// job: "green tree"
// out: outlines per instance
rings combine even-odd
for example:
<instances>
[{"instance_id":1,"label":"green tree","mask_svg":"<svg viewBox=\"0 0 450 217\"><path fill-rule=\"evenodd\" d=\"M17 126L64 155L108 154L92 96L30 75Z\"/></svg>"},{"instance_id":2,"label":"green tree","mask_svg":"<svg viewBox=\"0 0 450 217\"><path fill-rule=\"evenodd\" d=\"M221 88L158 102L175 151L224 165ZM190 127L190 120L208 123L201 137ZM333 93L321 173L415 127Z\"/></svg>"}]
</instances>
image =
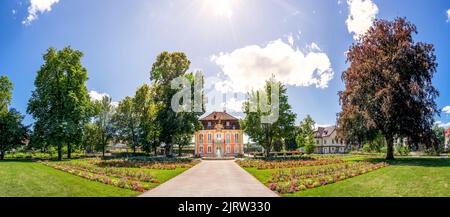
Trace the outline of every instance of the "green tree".
<instances>
[{"instance_id":1,"label":"green tree","mask_svg":"<svg viewBox=\"0 0 450 217\"><path fill-rule=\"evenodd\" d=\"M17 110L9 108L11 102L12 96L13 85L6 76L0 76L0 160L3 160L6 152L10 150L23 145L27 135L28 127L25 127L22 123L23 117Z\"/></svg>"},{"instance_id":2,"label":"green tree","mask_svg":"<svg viewBox=\"0 0 450 217\"><path fill-rule=\"evenodd\" d=\"M339 114L340 125L347 122L346 118L351 117L344 114L359 114L362 120L360 123L366 131L381 132L387 140L387 152L386 159L394 160L394 138L410 138L412 142L420 142L427 145L434 144L432 129L434 118L438 111L435 100L440 93L433 86L432 81L437 65L433 45L414 41L413 35L417 33L417 27L403 18L398 18L394 21L377 20L364 36L353 45L347 53L347 59L351 66L341 75L346 87L344 91L339 93L343 113Z\"/></svg>"},{"instance_id":3,"label":"green tree","mask_svg":"<svg viewBox=\"0 0 450 217\"><path fill-rule=\"evenodd\" d=\"M244 131L249 137L253 141L262 146L265 150L265 155L269 157L275 141L285 138L295 130L295 123L296 115L291 111L291 107L288 103L287 90L285 86L273 78L266 82L264 90L260 91L253 91L249 94L250 98L244 104L244 112L246 116L241 122L241 125ZM271 109L265 109L264 106L265 102L272 106L272 87L278 87L279 91L279 96L278 100L279 104L278 111L278 117L275 122L267 121L269 122L263 121L263 118L273 115ZM253 106L255 109L251 110ZM274 91L275 94L278 91Z\"/></svg>"},{"instance_id":4,"label":"green tree","mask_svg":"<svg viewBox=\"0 0 450 217\"><path fill-rule=\"evenodd\" d=\"M182 152L183 148L190 145L192 141L193 135L191 134L177 134L175 138L175 144L178 145L178 155L181 156L182 156Z\"/></svg>"},{"instance_id":5,"label":"green tree","mask_svg":"<svg viewBox=\"0 0 450 217\"><path fill-rule=\"evenodd\" d=\"M82 52L68 47L58 51L50 47L44 57L44 63L38 72L34 83L36 88L33 92L28 104L28 113L32 115L35 120L35 124L41 128L36 133L42 133L41 137L50 145L58 147L58 160L62 160L62 149L63 145L67 145L68 152L67 153L69 159L71 155L72 144L76 141L80 141L84 124L89 121L90 107L90 101L85 83L88 79L87 74L87 70L81 65Z\"/></svg>"},{"instance_id":6,"label":"green tree","mask_svg":"<svg viewBox=\"0 0 450 217\"><path fill-rule=\"evenodd\" d=\"M299 132L296 139L297 143L299 146L300 147L310 146L314 146L315 142L314 140L315 136L314 134L315 122L312 118L311 116L307 115L303 121L300 124L299 128Z\"/></svg>"},{"instance_id":7,"label":"green tree","mask_svg":"<svg viewBox=\"0 0 450 217\"><path fill-rule=\"evenodd\" d=\"M178 52L173 53L163 52L157 58L151 69L150 76L155 89L155 101L160 107L157 116L157 121L159 124L159 141L165 144L166 156L172 156L172 148L175 141L174 140L178 135L193 134L200 125L198 119L204 112L204 107L197 111L197 110L186 112L177 112L172 109L172 101L174 97L180 90L176 88L172 88L172 82L178 78L187 78L191 83L191 97L195 97L199 95L195 90L199 91L202 87L193 88L196 86L192 85L195 79L193 74L187 72L190 66L190 61L184 53ZM199 97L203 97L202 92L201 92Z\"/></svg>"},{"instance_id":8,"label":"green tree","mask_svg":"<svg viewBox=\"0 0 450 217\"><path fill-rule=\"evenodd\" d=\"M26 144L24 142L27 137L28 128L22 124L23 116L19 112L14 109L11 109L7 112L0 112L0 160L3 160L6 152L10 151L10 150Z\"/></svg>"},{"instance_id":9,"label":"green tree","mask_svg":"<svg viewBox=\"0 0 450 217\"><path fill-rule=\"evenodd\" d=\"M135 105L133 97L127 97L121 101L118 106L112 120L115 132L116 140L121 141L131 146L131 147L135 153L139 144L138 134L140 124L140 120L139 116L135 113Z\"/></svg>"},{"instance_id":10,"label":"green tree","mask_svg":"<svg viewBox=\"0 0 450 217\"><path fill-rule=\"evenodd\" d=\"M112 117L114 113L114 108L112 104L112 100L109 96L105 96L100 100L95 102L96 115L94 117L94 123L97 127L93 128L97 130L97 137L98 141L97 144L97 148L102 151L103 158L105 155L106 147L113 141L114 135L114 131L113 126Z\"/></svg>"},{"instance_id":11,"label":"green tree","mask_svg":"<svg viewBox=\"0 0 450 217\"><path fill-rule=\"evenodd\" d=\"M139 120L138 133L138 140L142 147L142 150L148 153L153 150L156 156L157 153L157 149L160 144L159 137L160 133L160 129L159 125L157 121L157 115L161 106L158 105L155 101L155 93L154 88L144 83L137 91L134 98L134 111L136 115Z\"/></svg>"},{"instance_id":12,"label":"green tree","mask_svg":"<svg viewBox=\"0 0 450 217\"><path fill-rule=\"evenodd\" d=\"M12 95L13 85L10 81L7 76L0 76L0 112L7 112L8 110L8 108L11 102Z\"/></svg>"},{"instance_id":13,"label":"green tree","mask_svg":"<svg viewBox=\"0 0 450 217\"><path fill-rule=\"evenodd\" d=\"M99 142L100 141L101 141L100 135L99 131L100 132L98 125L97 125L94 123L88 123L84 125L83 133L82 148L88 153L93 153L96 149L97 151L97 147L100 147Z\"/></svg>"}]
</instances>

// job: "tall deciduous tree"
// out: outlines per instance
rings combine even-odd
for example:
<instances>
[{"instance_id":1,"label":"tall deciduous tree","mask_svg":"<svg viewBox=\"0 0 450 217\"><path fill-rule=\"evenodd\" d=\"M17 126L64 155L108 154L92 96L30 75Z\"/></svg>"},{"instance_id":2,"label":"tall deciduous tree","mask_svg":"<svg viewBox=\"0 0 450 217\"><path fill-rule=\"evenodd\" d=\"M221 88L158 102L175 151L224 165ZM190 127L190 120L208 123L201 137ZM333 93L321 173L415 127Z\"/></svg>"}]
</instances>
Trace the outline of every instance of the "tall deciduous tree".
<instances>
[{"instance_id":1,"label":"tall deciduous tree","mask_svg":"<svg viewBox=\"0 0 450 217\"><path fill-rule=\"evenodd\" d=\"M307 115L304 120L300 123L298 136L297 136L296 140L298 145L301 147L310 146L314 146L315 142L314 141L314 132L315 122L310 115Z\"/></svg>"},{"instance_id":2,"label":"tall deciduous tree","mask_svg":"<svg viewBox=\"0 0 450 217\"><path fill-rule=\"evenodd\" d=\"M25 145L25 139L27 138L27 134L28 128L22 124L23 116L19 112L14 109L10 109L9 111L5 112L0 112L0 160L3 160L6 152L17 147Z\"/></svg>"},{"instance_id":3,"label":"tall deciduous tree","mask_svg":"<svg viewBox=\"0 0 450 217\"><path fill-rule=\"evenodd\" d=\"M23 121L23 117L17 110L9 108L11 101L12 95L13 85L6 76L0 76L0 160L3 160L6 152L10 150L19 146L23 145L26 138L27 131L27 127L23 126L22 121Z\"/></svg>"},{"instance_id":4,"label":"tall deciduous tree","mask_svg":"<svg viewBox=\"0 0 450 217\"><path fill-rule=\"evenodd\" d=\"M8 111L8 108L11 102L13 85L10 81L7 76L0 76L0 112L4 112Z\"/></svg>"},{"instance_id":5,"label":"tall deciduous tree","mask_svg":"<svg viewBox=\"0 0 450 217\"><path fill-rule=\"evenodd\" d=\"M244 131L250 138L252 140L262 146L265 150L265 155L269 157L275 141L283 139L289 136L295 129L295 123L296 115L291 111L291 107L288 103L287 90L285 86L273 78L266 82L264 90L260 91L253 91L249 94L251 98L244 103L244 112L246 116L242 121L241 125ZM269 105L272 105L272 92L271 87L279 87L279 102L278 117L276 121L272 122L266 122L262 121L264 117L270 116L273 111L267 111L262 108L264 102L268 102ZM250 99L254 99L253 102L257 104L254 112L251 108L253 105ZM267 99L262 98L267 96Z\"/></svg>"},{"instance_id":6,"label":"tall deciduous tree","mask_svg":"<svg viewBox=\"0 0 450 217\"><path fill-rule=\"evenodd\" d=\"M153 150L156 156L157 152L157 149L160 144L159 138L160 130L159 124L157 121L157 115L161 106L155 102L155 97L156 99L154 88L144 83L136 92L134 99L134 111L136 115L139 120L138 133L138 140L142 148L142 150L148 153Z\"/></svg>"},{"instance_id":7,"label":"tall deciduous tree","mask_svg":"<svg viewBox=\"0 0 450 217\"><path fill-rule=\"evenodd\" d=\"M96 127L92 129L98 130L97 135L98 140L97 144L98 148L102 151L103 158L105 155L106 147L112 142L114 134L113 124L112 119L114 112L114 108L112 104L112 100L109 96L105 96L100 100L95 102L95 106L96 114L94 117L94 123Z\"/></svg>"},{"instance_id":8,"label":"tall deciduous tree","mask_svg":"<svg viewBox=\"0 0 450 217\"><path fill-rule=\"evenodd\" d=\"M82 52L67 47L59 51L50 48L44 56L44 63L38 72L34 83L36 87L28 104L28 112L33 116L36 121L35 125L40 126L40 130L35 132L42 133L42 136L49 145L57 146L58 152L58 159L62 160L62 149L63 145L68 145L68 156L70 159L71 145L76 141L80 141L82 129L89 118L90 99L85 84L88 78L87 71L81 64Z\"/></svg>"},{"instance_id":9,"label":"tall deciduous tree","mask_svg":"<svg viewBox=\"0 0 450 217\"><path fill-rule=\"evenodd\" d=\"M135 105L133 97L127 97L120 101L112 120L114 126L116 139L126 143L131 146L131 147L135 153L136 149L139 145L139 132L140 120L139 116L135 113Z\"/></svg>"},{"instance_id":10,"label":"tall deciduous tree","mask_svg":"<svg viewBox=\"0 0 450 217\"><path fill-rule=\"evenodd\" d=\"M168 156L172 156L172 149L176 136L194 132L199 123L198 119L203 112L199 111L187 112L177 112L172 109L172 100L179 90L172 88L172 82L177 78L186 78L193 82L193 75L187 72L190 66L190 61L184 53L178 52L173 53L163 52L157 58L153 65L150 73L152 82L155 88L155 102L161 106L157 115L157 121L160 127L159 136L160 142L165 143L166 155ZM195 95L195 91L191 91L191 96ZM191 88L193 88L192 83L191 84Z\"/></svg>"},{"instance_id":11,"label":"tall deciduous tree","mask_svg":"<svg viewBox=\"0 0 450 217\"><path fill-rule=\"evenodd\" d=\"M432 84L432 79L436 71L437 65L433 45L414 41L413 35L417 33L417 27L403 18L398 18L394 21L377 20L367 34L359 40L352 46L347 54L347 59L351 66L341 75L346 87L344 91L339 93L343 112L339 116L338 121L340 126L352 127L345 124L351 116L350 114L360 114L361 121L357 124L362 124L367 131L380 131L387 140L387 159L394 159L394 137L406 138L429 145L433 143L434 136L431 130L434 122L434 117L438 111L435 100L439 94Z\"/></svg>"}]
</instances>

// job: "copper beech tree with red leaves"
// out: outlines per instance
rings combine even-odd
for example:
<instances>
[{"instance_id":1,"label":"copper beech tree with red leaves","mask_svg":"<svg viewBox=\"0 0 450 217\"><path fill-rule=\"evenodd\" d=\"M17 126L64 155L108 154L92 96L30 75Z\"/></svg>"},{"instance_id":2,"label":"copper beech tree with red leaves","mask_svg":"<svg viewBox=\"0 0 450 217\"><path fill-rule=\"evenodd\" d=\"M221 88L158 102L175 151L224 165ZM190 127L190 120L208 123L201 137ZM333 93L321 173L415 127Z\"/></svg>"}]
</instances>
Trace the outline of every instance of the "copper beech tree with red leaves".
<instances>
[{"instance_id":1,"label":"copper beech tree with red leaves","mask_svg":"<svg viewBox=\"0 0 450 217\"><path fill-rule=\"evenodd\" d=\"M428 146L433 145L435 136L432 130L434 118L438 111L435 99L439 96L439 92L432 86L432 79L436 71L437 65L433 45L414 41L413 36L418 33L415 25L403 18L398 18L393 21L376 20L368 32L352 45L347 54L347 61L351 65L342 75L346 88L339 93L342 112L338 114L339 134L348 141L364 140L380 132L386 138L387 146L387 160L394 160L394 138L407 138L411 142L424 144Z\"/></svg>"}]
</instances>

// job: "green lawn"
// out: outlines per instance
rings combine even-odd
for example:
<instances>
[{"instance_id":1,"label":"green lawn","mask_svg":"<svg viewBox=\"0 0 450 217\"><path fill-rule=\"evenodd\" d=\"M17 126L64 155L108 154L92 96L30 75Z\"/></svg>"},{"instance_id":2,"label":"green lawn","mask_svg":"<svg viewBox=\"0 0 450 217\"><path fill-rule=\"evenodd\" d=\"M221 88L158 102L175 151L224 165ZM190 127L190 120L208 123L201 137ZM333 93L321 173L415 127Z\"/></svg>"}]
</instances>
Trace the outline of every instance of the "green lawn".
<instances>
[{"instance_id":1,"label":"green lawn","mask_svg":"<svg viewBox=\"0 0 450 217\"><path fill-rule=\"evenodd\" d=\"M0 197L125 197L136 196L140 193L120 188L114 187L91 181L56 170L36 162L4 161L6 162L0 162Z\"/></svg>"},{"instance_id":2,"label":"green lawn","mask_svg":"<svg viewBox=\"0 0 450 217\"><path fill-rule=\"evenodd\" d=\"M121 188L82 178L47 166L41 163L29 161L0 161L0 197L132 197L140 195L141 192ZM187 168L178 168L170 170L150 169L128 168L131 170L142 171L151 175L159 180L159 183L147 183L147 187L153 188L163 183L187 170ZM75 161L84 161L82 160L72 160Z\"/></svg>"},{"instance_id":3,"label":"green lawn","mask_svg":"<svg viewBox=\"0 0 450 217\"><path fill-rule=\"evenodd\" d=\"M288 194L282 195L288 197L348 197L405 197L409 196L426 197L431 197L450 196L450 159L443 159L427 157L416 158L414 157L400 157L395 161L388 162L391 166L366 174L349 179L333 184L297 192L293 194ZM246 170L253 175L259 180L265 184L275 170L260 170L247 168ZM361 160L361 157L357 157L350 160ZM373 159L373 161L381 161L381 159Z\"/></svg>"}]
</instances>

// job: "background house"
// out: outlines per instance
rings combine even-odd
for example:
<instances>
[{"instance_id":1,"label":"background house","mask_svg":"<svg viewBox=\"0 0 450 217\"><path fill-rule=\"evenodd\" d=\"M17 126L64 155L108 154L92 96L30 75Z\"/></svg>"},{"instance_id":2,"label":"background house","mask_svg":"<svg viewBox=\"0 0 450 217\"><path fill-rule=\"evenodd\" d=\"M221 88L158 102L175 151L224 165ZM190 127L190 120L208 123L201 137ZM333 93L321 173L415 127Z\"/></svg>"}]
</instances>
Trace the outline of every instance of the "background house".
<instances>
[{"instance_id":1,"label":"background house","mask_svg":"<svg viewBox=\"0 0 450 217\"><path fill-rule=\"evenodd\" d=\"M342 138L341 140L337 135L336 126L331 126L329 127L319 127L315 132L315 136L316 146L315 153L320 154L346 153L346 146Z\"/></svg>"}]
</instances>

